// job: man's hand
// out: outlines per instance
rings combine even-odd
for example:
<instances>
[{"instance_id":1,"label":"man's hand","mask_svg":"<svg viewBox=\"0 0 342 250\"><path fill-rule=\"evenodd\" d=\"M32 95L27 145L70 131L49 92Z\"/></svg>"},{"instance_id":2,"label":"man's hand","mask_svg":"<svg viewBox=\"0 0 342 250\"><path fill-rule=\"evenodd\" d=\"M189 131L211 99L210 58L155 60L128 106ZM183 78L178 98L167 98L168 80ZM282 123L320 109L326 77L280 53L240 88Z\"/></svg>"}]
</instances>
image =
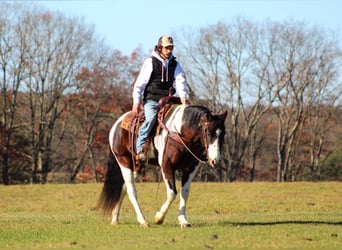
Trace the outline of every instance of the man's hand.
<instances>
[{"instance_id":1,"label":"man's hand","mask_svg":"<svg viewBox=\"0 0 342 250\"><path fill-rule=\"evenodd\" d=\"M140 104L133 104L132 111L133 113L138 114L140 111Z\"/></svg>"},{"instance_id":2,"label":"man's hand","mask_svg":"<svg viewBox=\"0 0 342 250\"><path fill-rule=\"evenodd\" d=\"M182 97L181 99L181 103L184 104L190 104L190 103L186 98Z\"/></svg>"}]
</instances>

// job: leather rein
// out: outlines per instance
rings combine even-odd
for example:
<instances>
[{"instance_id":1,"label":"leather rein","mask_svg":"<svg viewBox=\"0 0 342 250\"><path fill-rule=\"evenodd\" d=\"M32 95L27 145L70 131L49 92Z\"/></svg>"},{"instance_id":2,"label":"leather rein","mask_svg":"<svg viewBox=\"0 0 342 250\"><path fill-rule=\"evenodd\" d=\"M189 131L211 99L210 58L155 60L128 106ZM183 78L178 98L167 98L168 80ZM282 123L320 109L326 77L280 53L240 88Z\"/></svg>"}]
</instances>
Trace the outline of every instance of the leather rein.
<instances>
[{"instance_id":1,"label":"leather rein","mask_svg":"<svg viewBox=\"0 0 342 250\"><path fill-rule=\"evenodd\" d=\"M161 119L158 119L160 125L166 132L167 130L167 135L183 145L186 150L197 160L201 163L206 163L207 161L202 160L197 156L195 154L189 147L184 140L181 135L176 129L174 126L175 132L170 132L170 131L165 125ZM201 136L202 146L203 144L207 155L208 148L207 137L208 126L208 122L203 122L205 123L201 124ZM176 137L174 137L170 136L171 133L176 135Z\"/></svg>"}]
</instances>

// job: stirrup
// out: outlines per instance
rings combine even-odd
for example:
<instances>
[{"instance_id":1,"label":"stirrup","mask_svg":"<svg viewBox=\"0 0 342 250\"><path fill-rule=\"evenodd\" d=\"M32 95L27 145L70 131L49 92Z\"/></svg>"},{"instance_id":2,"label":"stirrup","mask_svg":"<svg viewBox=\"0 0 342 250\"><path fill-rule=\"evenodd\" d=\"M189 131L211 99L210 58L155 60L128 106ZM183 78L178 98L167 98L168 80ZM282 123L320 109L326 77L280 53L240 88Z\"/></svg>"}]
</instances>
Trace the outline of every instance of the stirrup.
<instances>
[{"instance_id":1,"label":"stirrup","mask_svg":"<svg viewBox=\"0 0 342 250\"><path fill-rule=\"evenodd\" d=\"M141 164L146 162L146 157L144 153L142 152L138 154L135 156L136 165L137 164Z\"/></svg>"}]
</instances>

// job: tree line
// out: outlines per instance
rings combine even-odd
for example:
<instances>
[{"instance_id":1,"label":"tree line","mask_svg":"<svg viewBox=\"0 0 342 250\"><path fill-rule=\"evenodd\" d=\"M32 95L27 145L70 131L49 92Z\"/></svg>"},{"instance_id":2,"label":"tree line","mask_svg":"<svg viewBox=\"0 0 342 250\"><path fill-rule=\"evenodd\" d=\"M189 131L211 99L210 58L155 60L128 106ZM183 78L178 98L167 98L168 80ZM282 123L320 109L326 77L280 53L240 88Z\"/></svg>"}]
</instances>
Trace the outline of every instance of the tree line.
<instances>
[{"instance_id":1,"label":"tree line","mask_svg":"<svg viewBox=\"0 0 342 250\"><path fill-rule=\"evenodd\" d=\"M188 73L193 84L199 86L197 94L206 100L213 110L220 111L228 106L230 117L228 124L227 135L228 150L226 151L227 163L225 167L227 178L236 179L236 171L247 168L250 180L254 180L256 168L260 170L268 167L275 168L273 179L277 181L291 181L302 179L306 172L314 181L321 178L320 163L340 145L341 133L340 125L341 119L341 49L337 33L309 26L302 22L289 21L282 23L266 21L262 23L253 23L245 19L237 18L231 23L219 23L202 29L198 32L184 31L182 36L186 42L183 47L187 52L185 57ZM337 175L341 175L341 170L335 170Z\"/></svg>"},{"instance_id":2,"label":"tree line","mask_svg":"<svg viewBox=\"0 0 342 250\"><path fill-rule=\"evenodd\" d=\"M253 23L245 19L237 18L228 23L218 23L195 31L185 28L173 35L177 43L175 54L184 67L189 85L191 103L205 105L215 112L229 111L224 150L225 161L216 170L203 165L197 178L200 181L212 181L258 180L281 181L341 179L341 96L341 50L338 33L309 26L301 22L290 21L282 23L267 21L260 23ZM34 5L0 3L0 80L0 151L2 184L80 181L101 181L105 173L108 151L108 132L115 119L131 108L131 89L146 54L139 47L127 56L105 44L101 39L96 38L92 27L85 24L81 18L64 16L60 13L48 11ZM157 180L156 168L147 167L143 180Z\"/></svg>"}]
</instances>

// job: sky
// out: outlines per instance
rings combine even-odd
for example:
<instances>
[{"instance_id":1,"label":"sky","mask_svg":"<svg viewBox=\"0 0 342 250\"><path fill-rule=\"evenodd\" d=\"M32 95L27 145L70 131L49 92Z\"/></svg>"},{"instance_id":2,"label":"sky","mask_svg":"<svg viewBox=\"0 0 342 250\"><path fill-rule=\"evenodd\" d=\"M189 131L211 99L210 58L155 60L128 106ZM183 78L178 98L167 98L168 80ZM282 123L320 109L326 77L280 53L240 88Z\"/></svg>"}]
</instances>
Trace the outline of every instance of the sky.
<instances>
[{"instance_id":1,"label":"sky","mask_svg":"<svg viewBox=\"0 0 342 250\"><path fill-rule=\"evenodd\" d=\"M197 29L222 22L229 22L240 16L256 22L261 22L267 19L271 21L284 21L288 20L303 21L310 25L319 26L323 28L341 31L342 25L342 0L336 0L171 0L96 0L70 0L66 1L58 0L41 0L35 2L52 11L58 11L69 17L79 17L84 19L85 23L94 26L95 33L99 38L103 38L111 48L119 50L124 54L130 54L135 48L140 47L145 51L151 50L157 42L158 38L164 34L175 34L179 30L185 27ZM175 41L175 49L177 46L177 41Z\"/></svg>"}]
</instances>

